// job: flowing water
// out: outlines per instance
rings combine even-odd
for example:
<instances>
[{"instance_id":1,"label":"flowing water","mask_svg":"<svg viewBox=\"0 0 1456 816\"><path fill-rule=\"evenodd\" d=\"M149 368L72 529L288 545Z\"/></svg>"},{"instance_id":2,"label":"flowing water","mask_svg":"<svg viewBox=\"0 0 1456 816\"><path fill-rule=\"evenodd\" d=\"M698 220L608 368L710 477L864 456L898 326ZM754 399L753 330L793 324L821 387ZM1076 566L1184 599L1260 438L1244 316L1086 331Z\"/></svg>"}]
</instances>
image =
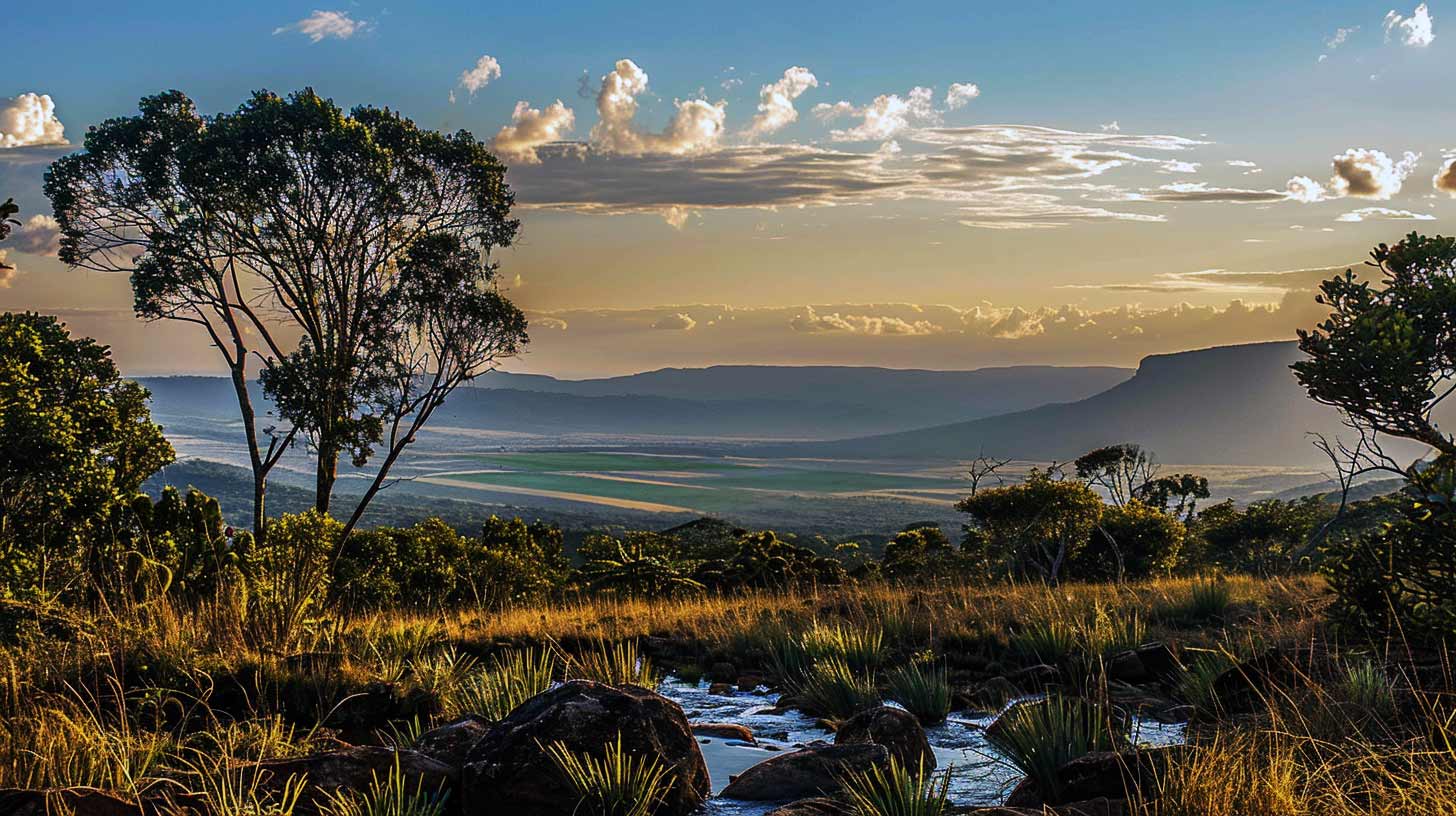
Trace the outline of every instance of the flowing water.
<instances>
[{"instance_id":1,"label":"flowing water","mask_svg":"<svg viewBox=\"0 0 1456 816\"><path fill-rule=\"evenodd\" d=\"M760 816L782 803L740 802L718 796L731 777L756 764L814 740L833 741L832 733L815 726L815 720L796 711L770 713L778 698L775 694L738 692L728 695L709 694L707 682L693 684L670 678L657 690L683 707L692 722L736 723L750 728L758 742L757 746L718 737L697 738L711 777L713 797L703 811L711 816ZM941 771L949 768L951 803L958 805L1001 805L1022 775L985 740L984 729L995 716L978 713L953 713L946 723L925 730ZM1168 725L1149 720L1134 720L1133 742L1152 745L1176 744L1183 740L1183 724Z\"/></svg>"}]
</instances>

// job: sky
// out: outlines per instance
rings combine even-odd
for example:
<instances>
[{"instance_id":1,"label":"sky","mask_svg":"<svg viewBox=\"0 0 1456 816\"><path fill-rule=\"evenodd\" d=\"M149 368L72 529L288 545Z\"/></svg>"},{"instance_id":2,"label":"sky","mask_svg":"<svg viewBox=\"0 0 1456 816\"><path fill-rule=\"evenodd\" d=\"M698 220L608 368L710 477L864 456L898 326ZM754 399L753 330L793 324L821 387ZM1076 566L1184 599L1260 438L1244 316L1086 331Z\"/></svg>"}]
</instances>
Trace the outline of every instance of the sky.
<instances>
[{"instance_id":1,"label":"sky","mask_svg":"<svg viewBox=\"0 0 1456 816\"><path fill-rule=\"evenodd\" d=\"M117 4L54 2L10 9L0 90L0 195L20 203L22 225L0 249L14 270L0 277L0 309L50 312L109 345L131 375L221 371L215 352L187 326L137 321L126 276L66 269L58 260L41 179L50 160L83 147L87 126L136 112L139 98L175 87L207 113L233 110L256 88L283 93L309 86L342 105L390 106L427 128L471 131L505 160L523 227L519 242L499 255L503 287L531 318L529 351L503 368L575 378L725 363L834 364L946 369L1027 363L1133 365L1146 354L1286 337L1321 318L1312 293L1318 281L1410 231L1439 232L1456 210L1456 109L1449 105L1456 47L1443 5L1346 2L1224 3L918 3L552 4L260 2L204 5L170 0Z\"/></svg>"}]
</instances>

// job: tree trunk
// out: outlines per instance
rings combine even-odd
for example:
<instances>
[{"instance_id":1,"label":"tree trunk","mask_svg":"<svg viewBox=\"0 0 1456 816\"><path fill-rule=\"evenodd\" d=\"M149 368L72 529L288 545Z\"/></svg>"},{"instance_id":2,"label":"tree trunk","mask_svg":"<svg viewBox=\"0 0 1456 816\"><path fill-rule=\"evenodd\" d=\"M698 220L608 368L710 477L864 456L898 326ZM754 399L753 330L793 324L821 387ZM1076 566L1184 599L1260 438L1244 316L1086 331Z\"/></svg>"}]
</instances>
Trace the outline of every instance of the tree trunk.
<instances>
[{"instance_id":1,"label":"tree trunk","mask_svg":"<svg viewBox=\"0 0 1456 816\"><path fill-rule=\"evenodd\" d=\"M247 386L245 367L240 363L231 367L231 376L238 402L248 448L253 480L253 531L255 540L260 543L265 539L267 520L265 502L267 476L270 468L259 449L255 416ZM246 359L240 355L239 360Z\"/></svg>"},{"instance_id":2,"label":"tree trunk","mask_svg":"<svg viewBox=\"0 0 1456 816\"><path fill-rule=\"evenodd\" d=\"M316 496L315 507L320 513L328 514L330 509L332 491L337 478L337 466L339 454L336 450L330 450L320 449L318 458L316 476Z\"/></svg>"}]
</instances>

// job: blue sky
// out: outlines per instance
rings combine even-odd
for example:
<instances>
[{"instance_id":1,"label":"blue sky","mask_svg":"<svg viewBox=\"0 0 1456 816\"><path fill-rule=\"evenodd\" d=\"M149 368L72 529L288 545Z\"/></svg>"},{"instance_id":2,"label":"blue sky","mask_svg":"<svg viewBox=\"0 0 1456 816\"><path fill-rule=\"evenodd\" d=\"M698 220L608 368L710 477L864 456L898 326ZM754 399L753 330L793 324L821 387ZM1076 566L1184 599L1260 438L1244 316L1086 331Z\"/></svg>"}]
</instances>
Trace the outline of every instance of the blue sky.
<instances>
[{"instance_id":1,"label":"blue sky","mask_svg":"<svg viewBox=\"0 0 1456 816\"><path fill-rule=\"evenodd\" d=\"M88 124L134 112L139 96L178 87L208 112L233 108L258 87L283 92L309 85L343 104L390 105L431 128L468 129L503 152L522 203L523 242L503 260L516 297L539 321L529 368L573 375L706 362L858 362L950 368L1007 360L1126 363L1154 350L1285 336L1308 319L1309 270L1342 265L1414 227L1436 232L1453 211L1450 194L1432 183L1456 143L1456 113L1447 102L1456 62L1441 6L1400 3L917 3L898 8L837 3L640 4L328 4L54 3L11 10L1 100L46 94L70 144L0 147L0 180L31 216L46 211L38 180L48 157L79 147ZM134 324L124 280L63 269L44 251L40 225L10 253L19 269L0 290L0 307L68 310L139 370L206 368L206 355L176 361L146 351L165 330ZM764 92L794 68L814 79L788 100L792 118L749 131ZM560 124L551 104L574 125L533 140L504 138L517 107ZM610 129L600 125L604 77L631 86L636 108ZM500 68L471 94L460 77L488 55ZM1212 268L1236 275L1294 273L1251 285L1204 274ZM827 161L854 164L842 177L819 174ZM979 91L952 103L952 83ZM1062 337L1056 321L1091 327ZM828 193L800 196L803 184L823 185ZM878 101L900 118L873 119ZM673 117L704 132L671 131ZM922 320L932 305L956 311ZM817 175L790 175L785 161Z\"/></svg>"}]
</instances>

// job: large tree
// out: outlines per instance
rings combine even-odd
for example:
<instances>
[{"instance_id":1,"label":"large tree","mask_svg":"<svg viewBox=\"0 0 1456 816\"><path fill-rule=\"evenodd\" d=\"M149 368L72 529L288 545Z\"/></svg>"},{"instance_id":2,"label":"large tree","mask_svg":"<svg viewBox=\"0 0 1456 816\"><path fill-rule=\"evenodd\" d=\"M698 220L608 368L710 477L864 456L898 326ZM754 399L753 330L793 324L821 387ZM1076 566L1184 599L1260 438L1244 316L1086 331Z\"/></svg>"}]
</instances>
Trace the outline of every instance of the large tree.
<instances>
[{"instance_id":1,"label":"large tree","mask_svg":"<svg viewBox=\"0 0 1456 816\"><path fill-rule=\"evenodd\" d=\"M1348 271L1321 284L1318 302L1330 308L1330 316L1313 329L1298 331L1299 345L1307 358L1292 365L1296 377L1315 400L1338 408L1361 439L1358 443L1325 444L1334 459L1346 459L1345 467L1361 470L1402 470L1381 450L1379 436L1400 437L1428 445L1443 465L1456 464L1456 441L1438 427L1431 414L1456 388L1456 238L1411 234L1394 246L1380 245L1372 251L1370 263L1382 276L1377 285Z\"/></svg>"},{"instance_id":2,"label":"large tree","mask_svg":"<svg viewBox=\"0 0 1456 816\"><path fill-rule=\"evenodd\" d=\"M316 459L315 506L329 511L341 454L362 468L384 447L373 481L345 528L353 527L403 451L450 392L526 343L525 318L494 286L493 250L511 243L518 229L502 165L467 131L449 135L423 130L395 112L363 106L347 113L306 89L285 98L259 91L234 113L203 117L185 95L174 91L141 100L139 115L108 121L88 132L84 151L55 162L45 181L62 231L61 258L76 267L130 272L139 316L183 321L204 327L232 376L254 474L254 529L263 532L267 475L296 436L306 440ZM262 428L248 388L254 370L275 407L274 421Z\"/></svg>"},{"instance_id":3,"label":"large tree","mask_svg":"<svg viewBox=\"0 0 1456 816\"><path fill-rule=\"evenodd\" d=\"M1092 489L1082 482L1055 480L1049 473L1033 469L1023 483L982 490L956 503L955 508L972 516L974 522L966 527L966 549L984 562L988 573L1030 574L1052 583L1058 582L1063 566L1085 546L1103 511L1104 502Z\"/></svg>"},{"instance_id":4,"label":"large tree","mask_svg":"<svg viewBox=\"0 0 1456 816\"><path fill-rule=\"evenodd\" d=\"M0 596L55 592L74 576L84 557L91 527L101 519L115 501L133 496L146 478L174 459L174 451L151 419L147 405L148 392L137 383L121 379L107 348L88 338L73 338L56 318L30 313L0 315Z\"/></svg>"}]
</instances>

